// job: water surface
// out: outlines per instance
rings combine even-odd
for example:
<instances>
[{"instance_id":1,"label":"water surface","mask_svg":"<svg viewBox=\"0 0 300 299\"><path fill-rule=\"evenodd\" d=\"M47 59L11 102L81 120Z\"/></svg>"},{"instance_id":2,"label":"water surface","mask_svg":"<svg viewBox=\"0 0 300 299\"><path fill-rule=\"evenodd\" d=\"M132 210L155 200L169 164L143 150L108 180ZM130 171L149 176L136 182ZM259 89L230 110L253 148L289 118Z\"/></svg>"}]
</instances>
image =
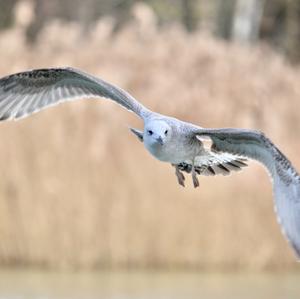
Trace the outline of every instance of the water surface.
<instances>
[{"instance_id":1,"label":"water surface","mask_svg":"<svg viewBox=\"0 0 300 299\"><path fill-rule=\"evenodd\" d=\"M269 299L300 299L300 274L244 274L240 273L234 274L230 273L178 272L144 271L115 271L65 273L26 271L2 271L0 273L0 299L21 299L26 298L31 299L44 298L51 299L55 298L62 299L94 299L98 298L109 299L195 299L203 298L208 299Z\"/></svg>"}]
</instances>

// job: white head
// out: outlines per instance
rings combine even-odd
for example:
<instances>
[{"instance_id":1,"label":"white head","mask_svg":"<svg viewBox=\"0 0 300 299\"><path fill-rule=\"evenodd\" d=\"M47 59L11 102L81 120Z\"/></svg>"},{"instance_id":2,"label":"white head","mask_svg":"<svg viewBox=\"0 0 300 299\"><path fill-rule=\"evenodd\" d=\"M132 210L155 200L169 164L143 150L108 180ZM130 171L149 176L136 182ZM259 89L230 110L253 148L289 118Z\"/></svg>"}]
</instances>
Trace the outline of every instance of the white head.
<instances>
[{"instance_id":1,"label":"white head","mask_svg":"<svg viewBox=\"0 0 300 299\"><path fill-rule=\"evenodd\" d=\"M143 136L144 142L147 148L154 148L158 149L162 147L171 137L172 131L171 132L171 127L165 121L159 120L153 120L144 125L145 126Z\"/></svg>"}]
</instances>

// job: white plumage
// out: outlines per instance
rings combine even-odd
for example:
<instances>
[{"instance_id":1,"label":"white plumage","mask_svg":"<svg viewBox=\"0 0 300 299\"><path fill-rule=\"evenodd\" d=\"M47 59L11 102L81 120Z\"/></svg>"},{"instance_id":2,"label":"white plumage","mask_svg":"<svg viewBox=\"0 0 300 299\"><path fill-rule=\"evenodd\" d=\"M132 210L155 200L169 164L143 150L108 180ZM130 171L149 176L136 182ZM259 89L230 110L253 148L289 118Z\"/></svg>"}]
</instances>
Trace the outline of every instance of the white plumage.
<instances>
[{"instance_id":1,"label":"white plumage","mask_svg":"<svg viewBox=\"0 0 300 299\"><path fill-rule=\"evenodd\" d=\"M263 164L268 170L272 178L275 201L275 208L279 221L286 236L296 253L300 258L300 177L289 161L268 138L258 131L238 129L205 129L190 123L156 113L146 108L125 91L107 82L76 69L70 68L55 68L34 70L11 75L0 79L0 120L19 119L59 103L84 98L95 98L104 97L112 100L138 115L144 122L144 130L130 129L144 144L146 149L159 160L170 163L175 167L177 179L180 185L184 186L184 172L192 174L194 186L199 187L197 175L215 175L220 174L227 175L232 171L239 170L246 165L245 158L255 159ZM205 148L202 138L211 138L212 144L210 148Z\"/></svg>"}]
</instances>

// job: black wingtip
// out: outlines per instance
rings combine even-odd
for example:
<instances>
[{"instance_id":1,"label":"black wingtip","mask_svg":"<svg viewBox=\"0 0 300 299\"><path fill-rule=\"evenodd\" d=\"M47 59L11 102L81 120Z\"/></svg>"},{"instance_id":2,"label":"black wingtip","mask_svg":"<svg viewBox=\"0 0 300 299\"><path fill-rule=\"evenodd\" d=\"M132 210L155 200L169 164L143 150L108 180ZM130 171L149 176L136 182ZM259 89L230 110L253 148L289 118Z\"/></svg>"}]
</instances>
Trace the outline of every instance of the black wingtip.
<instances>
[{"instance_id":1,"label":"black wingtip","mask_svg":"<svg viewBox=\"0 0 300 299\"><path fill-rule=\"evenodd\" d=\"M211 174L215 175L216 173L214 169L210 166L209 167L208 165L207 170L211 172Z\"/></svg>"},{"instance_id":2,"label":"black wingtip","mask_svg":"<svg viewBox=\"0 0 300 299\"><path fill-rule=\"evenodd\" d=\"M230 173L230 170L228 169L223 165L221 164L216 165L221 169L228 173Z\"/></svg>"},{"instance_id":3,"label":"black wingtip","mask_svg":"<svg viewBox=\"0 0 300 299\"><path fill-rule=\"evenodd\" d=\"M234 160L233 162L238 164L240 167L245 167L249 165L243 161L248 161L245 159L240 159L238 160Z\"/></svg>"},{"instance_id":4,"label":"black wingtip","mask_svg":"<svg viewBox=\"0 0 300 299\"><path fill-rule=\"evenodd\" d=\"M11 116L9 113L6 113L1 116L0 117L0 121L4 121L9 119Z\"/></svg>"},{"instance_id":5,"label":"black wingtip","mask_svg":"<svg viewBox=\"0 0 300 299\"><path fill-rule=\"evenodd\" d=\"M141 142L143 142L143 132L136 129L129 127L131 128L129 128L132 133L136 135Z\"/></svg>"}]
</instances>

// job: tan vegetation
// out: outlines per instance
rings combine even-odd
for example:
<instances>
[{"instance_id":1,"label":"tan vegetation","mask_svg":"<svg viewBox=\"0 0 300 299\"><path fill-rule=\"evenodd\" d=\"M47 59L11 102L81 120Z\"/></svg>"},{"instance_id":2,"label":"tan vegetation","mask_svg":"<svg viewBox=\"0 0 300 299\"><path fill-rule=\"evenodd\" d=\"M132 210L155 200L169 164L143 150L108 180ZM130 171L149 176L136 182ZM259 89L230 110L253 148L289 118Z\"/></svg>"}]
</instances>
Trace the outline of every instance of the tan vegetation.
<instances>
[{"instance_id":1,"label":"tan vegetation","mask_svg":"<svg viewBox=\"0 0 300 299\"><path fill-rule=\"evenodd\" d=\"M93 100L61 105L18 122L2 123L0 127L1 142L0 153L0 264L28 265L51 267L128 267L141 266L174 268L179 267L218 269L291 269L297 266L294 256L281 234L274 215L270 182L263 168L254 163L247 169L230 177L202 178L200 189L194 190L191 185L184 189L178 185L171 167L152 158L134 136L130 134L127 126L143 127L140 121L133 115L110 102ZM123 87L152 109L208 127L245 127L261 129L275 141L299 169L300 161L298 156L300 127L299 113L300 79L299 70L287 65L283 59L264 47L246 48L222 42L200 33L188 35L178 27L158 30L154 27L129 25L114 37L110 37L111 24L110 19L101 21L95 30L82 41L77 25L51 24L43 31L34 47L25 46L22 29L13 29L0 34L0 76L30 68L69 65L83 69Z\"/></svg>"}]
</instances>

